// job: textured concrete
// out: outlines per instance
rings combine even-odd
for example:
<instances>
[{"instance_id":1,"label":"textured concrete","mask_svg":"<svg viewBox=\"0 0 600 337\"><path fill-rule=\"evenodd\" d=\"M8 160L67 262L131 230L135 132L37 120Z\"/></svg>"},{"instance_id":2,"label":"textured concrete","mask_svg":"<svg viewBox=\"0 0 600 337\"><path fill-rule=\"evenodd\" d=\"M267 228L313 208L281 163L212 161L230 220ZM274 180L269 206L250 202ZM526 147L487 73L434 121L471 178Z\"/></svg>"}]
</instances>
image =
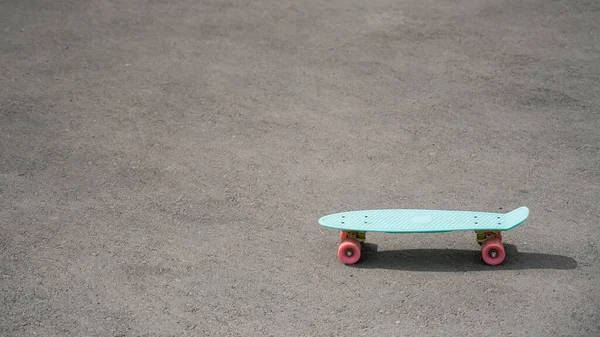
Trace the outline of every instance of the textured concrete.
<instances>
[{"instance_id":1,"label":"textured concrete","mask_svg":"<svg viewBox=\"0 0 600 337\"><path fill-rule=\"evenodd\" d=\"M600 3L596 1L413 0L149 1L32 1L0 0L0 336L445 336L600 336L599 228L600 217ZM369 236L364 259L354 267L344 266L335 258L338 234L317 225L318 218L328 213L364 208L430 208L502 212L524 205L532 209L528 222L504 235L508 253L506 263L495 268L483 265L473 233Z\"/></svg>"}]
</instances>

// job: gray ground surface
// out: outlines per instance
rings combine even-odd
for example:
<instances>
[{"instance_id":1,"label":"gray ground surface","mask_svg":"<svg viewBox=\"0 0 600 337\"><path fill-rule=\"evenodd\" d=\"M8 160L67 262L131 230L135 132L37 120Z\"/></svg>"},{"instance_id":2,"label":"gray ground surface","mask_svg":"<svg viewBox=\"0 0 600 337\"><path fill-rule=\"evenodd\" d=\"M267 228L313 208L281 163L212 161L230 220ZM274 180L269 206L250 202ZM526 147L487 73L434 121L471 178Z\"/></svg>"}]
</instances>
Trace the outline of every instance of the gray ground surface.
<instances>
[{"instance_id":1,"label":"gray ground surface","mask_svg":"<svg viewBox=\"0 0 600 337\"><path fill-rule=\"evenodd\" d=\"M0 1L0 336L218 336L222 335L273 336L598 336L600 332L599 234L600 182L600 3L593 1L384 1L158 1L11 1ZM484 266L472 233L412 235L370 235L363 262L349 268L336 259L338 233L317 226L321 215L344 210L372 208L436 208L503 212L525 204L532 212L527 223L505 234L508 256L502 267Z\"/></svg>"}]
</instances>

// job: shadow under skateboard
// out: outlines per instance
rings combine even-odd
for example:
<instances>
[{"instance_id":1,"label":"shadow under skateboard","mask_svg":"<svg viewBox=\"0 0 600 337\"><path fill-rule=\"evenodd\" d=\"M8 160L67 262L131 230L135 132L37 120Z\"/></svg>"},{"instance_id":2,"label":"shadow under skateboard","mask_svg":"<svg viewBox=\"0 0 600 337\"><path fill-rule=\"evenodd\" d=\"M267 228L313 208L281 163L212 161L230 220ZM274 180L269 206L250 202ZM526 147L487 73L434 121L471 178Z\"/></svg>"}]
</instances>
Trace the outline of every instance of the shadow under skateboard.
<instances>
[{"instance_id":1,"label":"shadow under skateboard","mask_svg":"<svg viewBox=\"0 0 600 337\"><path fill-rule=\"evenodd\" d=\"M378 252L376 243L364 243L361 260L353 266L357 268L374 269L378 268L414 271L438 271L443 272L466 271L511 270L540 269L556 269L563 270L574 269L578 266L577 261L570 257L558 255L538 253L518 252L517 247L510 244L505 244L507 257L502 264L493 267L486 264L482 261L481 254L478 250L436 249L420 249L394 250Z\"/></svg>"}]
</instances>

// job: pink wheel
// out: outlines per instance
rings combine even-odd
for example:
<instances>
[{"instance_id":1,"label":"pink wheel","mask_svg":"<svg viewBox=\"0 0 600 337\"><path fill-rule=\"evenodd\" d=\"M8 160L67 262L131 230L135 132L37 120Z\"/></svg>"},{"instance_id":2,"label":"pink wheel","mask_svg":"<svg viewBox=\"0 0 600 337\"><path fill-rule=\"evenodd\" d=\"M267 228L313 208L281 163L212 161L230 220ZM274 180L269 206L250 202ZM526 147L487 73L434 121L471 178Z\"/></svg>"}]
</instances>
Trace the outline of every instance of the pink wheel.
<instances>
[{"instance_id":1,"label":"pink wheel","mask_svg":"<svg viewBox=\"0 0 600 337\"><path fill-rule=\"evenodd\" d=\"M348 238L342 242L339 246L338 251L338 257L340 261L347 265L354 264L359 260L361 255L360 248L360 244L356 239Z\"/></svg>"},{"instance_id":2,"label":"pink wheel","mask_svg":"<svg viewBox=\"0 0 600 337\"><path fill-rule=\"evenodd\" d=\"M496 239L489 239L483 243L482 248L482 257L485 263L489 265L497 265L503 262L505 258L505 251L503 245L500 240Z\"/></svg>"},{"instance_id":3,"label":"pink wheel","mask_svg":"<svg viewBox=\"0 0 600 337\"><path fill-rule=\"evenodd\" d=\"M344 241L347 237L347 233L342 231L341 233L340 231L340 243Z\"/></svg>"}]
</instances>

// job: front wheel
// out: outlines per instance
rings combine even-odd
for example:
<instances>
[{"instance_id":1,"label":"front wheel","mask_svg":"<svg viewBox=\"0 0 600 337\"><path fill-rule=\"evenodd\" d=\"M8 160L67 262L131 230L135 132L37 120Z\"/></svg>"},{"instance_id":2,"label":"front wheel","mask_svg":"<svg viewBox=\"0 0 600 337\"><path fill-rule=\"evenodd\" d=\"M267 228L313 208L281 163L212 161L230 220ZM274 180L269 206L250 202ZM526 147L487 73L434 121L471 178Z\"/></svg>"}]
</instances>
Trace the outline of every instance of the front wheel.
<instances>
[{"instance_id":1,"label":"front wheel","mask_svg":"<svg viewBox=\"0 0 600 337\"><path fill-rule=\"evenodd\" d=\"M338 257L342 263L348 265L355 264L360 258L361 254L360 247L360 243L355 239L348 238L343 241L339 246L338 251Z\"/></svg>"}]
</instances>

